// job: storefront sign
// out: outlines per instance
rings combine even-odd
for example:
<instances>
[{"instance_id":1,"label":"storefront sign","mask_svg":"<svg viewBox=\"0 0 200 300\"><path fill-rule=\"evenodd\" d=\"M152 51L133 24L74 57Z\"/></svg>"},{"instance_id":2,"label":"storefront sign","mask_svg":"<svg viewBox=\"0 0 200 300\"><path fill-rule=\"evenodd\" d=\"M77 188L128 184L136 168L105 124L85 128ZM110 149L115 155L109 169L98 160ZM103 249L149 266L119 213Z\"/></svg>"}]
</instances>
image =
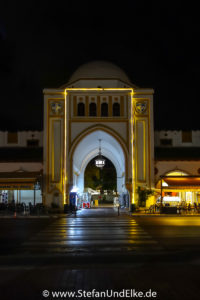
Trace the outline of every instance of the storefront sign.
<instances>
[{"instance_id":1,"label":"storefront sign","mask_svg":"<svg viewBox=\"0 0 200 300\"><path fill-rule=\"evenodd\" d=\"M34 189L34 185L32 184L0 184L0 190L32 190Z\"/></svg>"}]
</instances>

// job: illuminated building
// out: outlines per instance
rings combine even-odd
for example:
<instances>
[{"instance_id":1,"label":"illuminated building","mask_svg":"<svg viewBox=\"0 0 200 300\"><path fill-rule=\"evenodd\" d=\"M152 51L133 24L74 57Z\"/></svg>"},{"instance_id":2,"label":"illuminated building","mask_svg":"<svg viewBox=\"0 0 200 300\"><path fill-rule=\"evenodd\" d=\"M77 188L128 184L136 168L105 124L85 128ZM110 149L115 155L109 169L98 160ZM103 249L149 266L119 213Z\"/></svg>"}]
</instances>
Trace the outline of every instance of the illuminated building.
<instances>
[{"instance_id":1,"label":"illuminated building","mask_svg":"<svg viewBox=\"0 0 200 300\"><path fill-rule=\"evenodd\" d=\"M84 187L84 172L87 165L92 159L98 155L98 140L101 139L102 155L112 161L117 173L117 190L119 194L129 191L130 205L136 201L136 197L135 193L137 185L141 185L149 188L154 186L154 174L153 159L154 155L153 108L153 89L142 89L135 86L130 81L126 74L118 67L110 63L97 61L86 64L78 68L67 83L58 89L44 89L44 171L45 185L44 190L45 204L49 205L54 201L62 207L64 204L68 204L68 196L71 189L75 186L83 193Z\"/></svg>"},{"instance_id":2,"label":"illuminated building","mask_svg":"<svg viewBox=\"0 0 200 300\"><path fill-rule=\"evenodd\" d=\"M24 203L27 205L30 203L34 204L42 202L42 191L41 187L42 183L43 157L42 153L43 141L43 132L35 131L31 131L11 132L5 131L0 133L0 202L9 203L15 202L16 203Z\"/></svg>"},{"instance_id":3,"label":"illuminated building","mask_svg":"<svg viewBox=\"0 0 200 300\"><path fill-rule=\"evenodd\" d=\"M129 205L137 202L137 186L155 189L157 193L153 201L158 197L160 190L161 176L172 175L177 177L173 180L167 179L163 188L163 201L167 199L172 202L186 200L191 202L198 201L199 191L198 179L189 180L183 185L177 176L190 175L200 176L200 131L154 131L153 110L153 90L140 88L131 83L124 71L109 62L96 61L80 66L74 73L66 84L59 88L44 89L44 125L43 132L20 132L16 133L0 132L0 150L1 154L0 169L0 185L1 191L6 193L6 185L9 192L9 199L14 197L14 201L23 201L27 196L27 191L23 190L26 177L31 179L27 188L29 188L29 198L33 204L34 193L38 194L34 201L43 203L48 206L55 202L62 210L64 204L69 204L69 194L72 189L82 193L84 189L84 172L89 162L99 155L99 140L101 140L101 154L111 161L115 167L117 175L117 190L120 195L129 194ZM38 181L40 185L40 191L34 188ZM16 158L18 152L22 153Z\"/></svg>"},{"instance_id":4,"label":"illuminated building","mask_svg":"<svg viewBox=\"0 0 200 300\"><path fill-rule=\"evenodd\" d=\"M162 202L171 206L176 205L185 205L190 203L192 205L200 203L200 134L200 130L188 130L186 131L182 130L167 131L161 130L163 131L155 131L155 186L158 190L159 195L162 189Z\"/></svg>"}]
</instances>

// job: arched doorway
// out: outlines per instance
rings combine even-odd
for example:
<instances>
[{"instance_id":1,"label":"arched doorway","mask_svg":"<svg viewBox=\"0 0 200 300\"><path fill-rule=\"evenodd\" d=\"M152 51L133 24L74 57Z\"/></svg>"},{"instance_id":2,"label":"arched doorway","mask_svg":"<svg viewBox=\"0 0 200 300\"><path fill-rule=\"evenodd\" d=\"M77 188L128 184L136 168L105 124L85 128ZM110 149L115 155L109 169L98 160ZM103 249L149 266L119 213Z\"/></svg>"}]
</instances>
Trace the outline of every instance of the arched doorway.
<instances>
[{"instance_id":1,"label":"arched doorway","mask_svg":"<svg viewBox=\"0 0 200 300\"><path fill-rule=\"evenodd\" d=\"M89 162L97 156L99 151L99 139L101 139L101 150L102 154L105 158L110 160L114 166L116 170L117 180L117 184L116 189L119 194L126 193L125 183L126 181L126 159L123 148L116 138L110 134L100 129L98 129L89 133L80 140L75 149L73 155L73 164L72 168L73 176L73 186L76 186L80 192L84 192L84 178L85 170Z\"/></svg>"}]
</instances>

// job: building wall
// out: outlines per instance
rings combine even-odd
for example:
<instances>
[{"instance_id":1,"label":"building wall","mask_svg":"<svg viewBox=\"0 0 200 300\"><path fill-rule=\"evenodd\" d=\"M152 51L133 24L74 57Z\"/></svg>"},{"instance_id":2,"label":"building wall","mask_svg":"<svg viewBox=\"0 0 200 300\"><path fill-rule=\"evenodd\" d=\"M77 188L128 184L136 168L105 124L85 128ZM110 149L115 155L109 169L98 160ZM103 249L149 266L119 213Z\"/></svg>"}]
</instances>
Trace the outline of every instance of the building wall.
<instances>
[{"instance_id":1,"label":"building wall","mask_svg":"<svg viewBox=\"0 0 200 300\"><path fill-rule=\"evenodd\" d=\"M199 176L200 166L200 161L199 157L196 152L199 150L195 151L194 152L194 148L200 147L200 130L186 131L166 131L163 130L159 131L155 131L154 134L155 148L156 146L158 150L162 148L171 149L175 148L180 149L177 151L181 151L181 148L187 150L183 152L187 155L181 160L175 160L175 157L173 160L167 159L167 151L165 151L166 158L159 159L158 157L155 163L155 183L158 181L161 175L164 175L171 171L178 170L182 171L190 175L194 175ZM181 157L181 153L177 152L175 155L180 157Z\"/></svg>"},{"instance_id":2,"label":"building wall","mask_svg":"<svg viewBox=\"0 0 200 300\"><path fill-rule=\"evenodd\" d=\"M27 147L27 141L34 140L38 140L38 147L42 147L43 145L43 132L41 131L19 131L13 134L16 135L16 140L18 141L11 143L13 142L9 142L9 138L8 137L10 132L6 131L0 131L0 147Z\"/></svg>"},{"instance_id":3,"label":"building wall","mask_svg":"<svg viewBox=\"0 0 200 300\"><path fill-rule=\"evenodd\" d=\"M153 132L153 121L151 121L149 129L151 133L151 138L153 138L153 134L154 132L155 147L164 147L168 148L179 147L200 147L200 130L192 131L191 134L192 139L191 142L182 142L182 131L157 131ZM174 170L180 170L190 175L199 175L200 164L200 160L158 160L153 163L154 157L153 153L154 151L153 142L150 146L151 150L151 160L152 166L155 166L155 184L158 181L160 176ZM11 144L7 143L8 131L0 131L0 147L27 147L27 140L33 138L39 140L39 147L43 146L43 140L42 142L43 135L43 131L21 131L17 133L18 137L18 144ZM46 157L44 156L43 162L0 162L0 172L10 172L23 171L32 172L39 171L43 168L45 163ZM120 123L118 122L113 122L109 123L109 127L116 132L124 139L125 143L129 142L128 141L128 133L131 129L131 124L125 120L127 115L127 121L130 116L125 113L130 113L130 107L126 111L127 106L125 104L124 111L124 116L120 116L118 119L122 118ZM73 110L72 108L70 117L71 121L71 139L70 143L73 143L74 139L82 132L89 127L95 123L87 122L80 122L80 120L77 122L78 117L74 117ZM163 145L160 141L164 139L171 139L172 141L171 145ZM153 108L151 108L150 113L150 119L153 120L152 111L153 113ZM134 98L138 101L142 97L140 96ZM101 121L98 122L99 125L105 123ZM154 172L154 168L152 167L150 172ZM131 177L130 171L127 177ZM46 144L47 135L44 139ZM152 181L153 179L153 175L151 175ZM152 182L152 186L154 186L154 182ZM73 108L73 103L70 107ZM52 94L50 98L53 98ZM151 106L153 105L151 100ZM129 123L129 128L127 127ZM57 96L54 97L57 99Z\"/></svg>"},{"instance_id":4,"label":"building wall","mask_svg":"<svg viewBox=\"0 0 200 300\"><path fill-rule=\"evenodd\" d=\"M19 171L34 172L41 171L43 168L43 163L41 162L1 162L0 165L0 172L14 172Z\"/></svg>"},{"instance_id":5,"label":"building wall","mask_svg":"<svg viewBox=\"0 0 200 300\"><path fill-rule=\"evenodd\" d=\"M161 175L165 175L167 173L171 171L179 170L184 172L188 174L189 175L195 175L199 176L198 170L200 167L200 161L157 161L155 164L156 171L155 178L155 183L159 180Z\"/></svg>"},{"instance_id":6,"label":"building wall","mask_svg":"<svg viewBox=\"0 0 200 300\"><path fill-rule=\"evenodd\" d=\"M200 130L190 131L180 131L182 130L176 131L166 131L162 130L160 131L155 131L155 146L158 147L200 147ZM186 136L186 140L189 136L191 133L191 141L189 142L185 142L184 139L184 135L188 135ZM169 143L170 140L172 142L168 144L167 144L167 139ZM164 143L164 139L166 142L166 143Z\"/></svg>"},{"instance_id":7,"label":"building wall","mask_svg":"<svg viewBox=\"0 0 200 300\"><path fill-rule=\"evenodd\" d=\"M182 133L185 131L178 130L180 131L173 130L175 131L167 131L163 130L159 131L157 129L154 133L154 141L155 147L200 147L200 130L195 130L191 131L192 141L190 142L182 142ZM43 131L17 131L18 143L8 143L8 131L0 131L0 147L27 147L27 140L38 140L39 142L38 146L41 147L43 146ZM71 137L72 141L75 137L75 135L79 133L81 127L86 127L89 125L83 122L80 127L76 122L72 126L72 135ZM124 124L113 124L112 125L115 130L119 131L119 134L123 135L126 139L125 131L126 129ZM171 145L163 145L161 140L170 140L172 141ZM123 109L124 113L122 117L127 117L127 110L126 112L127 107L124 102L124 107ZM71 106L71 117L74 118L73 106Z\"/></svg>"},{"instance_id":8,"label":"building wall","mask_svg":"<svg viewBox=\"0 0 200 300\"><path fill-rule=\"evenodd\" d=\"M73 186L73 163L74 159L73 155L76 148L81 139L85 136L96 130L108 131L114 137L120 140L119 142L123 144L127 153L125 178L126 186L130 193L131 204L133 203L137 185L149 187L154 186L153 161L154 143L153 120L153 89L135 89L134 92L132 88L120 89L116 88L108 89L99 87L95 89L76 89L72 88L65 90L48 89L44 90L44 110L45 114L44 119L44 156L45 194L46 204L49 205L54 201L54 194L59 195L60 207L64 204L69 204L68 194ZM78 104L81 102L85 106L84 115L77 115ZM117 102L120 106L120 111L118 115L113 115L114 110L113 104ZM107 103L108 107L108 111L104 117L101 109L103 103ZM91 108L91 102L96 104L96 113L89 113L89 108ZM61 137L57 143L58 136ZM58 122L58 127L54 127Z\"/></svg>"}]
</instances>

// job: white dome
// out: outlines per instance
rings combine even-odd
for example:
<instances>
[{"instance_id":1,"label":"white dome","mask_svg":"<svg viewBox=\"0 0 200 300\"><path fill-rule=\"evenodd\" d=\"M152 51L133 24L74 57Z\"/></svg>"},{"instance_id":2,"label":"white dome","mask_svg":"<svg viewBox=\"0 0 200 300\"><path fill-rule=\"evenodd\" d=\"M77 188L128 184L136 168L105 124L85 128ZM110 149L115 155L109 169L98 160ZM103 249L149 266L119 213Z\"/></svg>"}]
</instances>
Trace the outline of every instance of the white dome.
<instances>
[{"instance_id":1,"label":"white dome","mask_svg":"<svg viewBox=\"0 0 200 300\"><path fill-rule=\"evenodd\" d=\"M109 62L103 61L93 61L82 65L74 72L69 80L69 83L82 79L118 79L127 83L131 83L128 77L124 71L119 67Z\"/></svg>"}]
</instances>

